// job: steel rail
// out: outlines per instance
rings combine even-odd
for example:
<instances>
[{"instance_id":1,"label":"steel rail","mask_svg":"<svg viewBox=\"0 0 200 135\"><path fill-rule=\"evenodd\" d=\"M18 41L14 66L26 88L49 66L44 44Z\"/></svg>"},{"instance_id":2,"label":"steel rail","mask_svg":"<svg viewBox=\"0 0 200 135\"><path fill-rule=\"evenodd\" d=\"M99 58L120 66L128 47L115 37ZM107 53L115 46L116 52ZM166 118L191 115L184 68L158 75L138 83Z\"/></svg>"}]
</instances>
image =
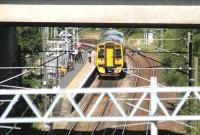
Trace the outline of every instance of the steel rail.
<instances>
[{"instance_id":1,"label":"steel rail","mask_svg":"<svg viewBox=\"0 0 200 135\"><path fill-rule=\"evenodd\" d=\"M100 116L103 116L105 113L107 109L108 108L109 109L109 113L112 107L109 108L108 107L108 106L110 102L109 98L107 96L106 101L106 102L103 109L102 110L100 114ZM93 135L97 129L100 124L99 120L98 122L96 122L95 126L92 131L91 135ZM118 83L118 77L117 77L114 84L114 87L116 87ZM106 129L105 128L103 135L106 133Z\"/></svg>"},{"instance_id":2,"label":"steel rail","mask_svg":"<svg viewBox=\"0 0 200 135\"><path fill-rule=\"evenodd\" d=\"M93 94L89 96L89 99L87 103L84 107L83 109L83 113L86 111L89 106L91 102L94 97L94 94ZM70 135L73 130L75 129L79 122L75 122L67 134L68 135Z\"/></svg>"},{"instance_id":3,"label":"steel rail","mask_svg":"<svg viewBox=\"0 0 200 135\"><path fill-rule=\"evenodd\" d=\"M127 121L125 121L125 123L123 127L122 134L123 135L124 135L125 131L127 127ZM145 57L143 57L148 64L149 65L151 66L149 67L153 67L153 64ZM133 59L131 60L135 62L135 64L137 64L137 67L140 67L138 65L135 60L130 56L133 56L129 54L129 56L128 54L129 58ZM140 71L140 69L141 68L136 68L138 72L137 73L138 77L139 75ZM131 106L129 106L128 110L128 114L130 114L130 112ZM155 73L154 69L153 68L152 73L153 77ZM130 52L134 53L134 52L129 48L126 48L131 50ZM138 78L136 75L136 81L139 80L138 79ZM133 93L132 96L132 100L134 96L134 95ZM147 125L147 129L146 132L148 129L148 123ZM136 82L134 83L136 83L135 85L136 87L137 82ZM131 103L133 101L130 101L130 105ZM147 135L147 132L146 133Z\"/></svg>"},{"instance_id":4,"label":"steel rail","mask_svg":"<svg viewBox=\"0 0 200 135\"><path fill-rule=\"evenodd\" d=\"M107 99L107 100L102 111L100 115L103 116L110 101ZM95 126L91 134L92 135L94 134L100 123L101 122L96 122Z\"/></svg>"},{"instance_id":5,"label":"steel rail","mask_svg":"<svg viewBox=\"0 0 200 135\"><path fill-rule=\"evenodd\" d=\"M131 57L132 56L127 53L127 55L132 61L132 63L134 63L136 67L139 67L137 62ZM124 135L125 131L127 127L127 123L129 122L125 121L122 131L122 135ZM135 77L135 80L134 87L136 87L138 82L138 77ZM127 114L129 115L131 110L131 106L129 106L128 109ZM135 70L138 72L135 74L139 75L140 73L140 69ZM134 97L134 93L132 93L131 96L132 99ZM132 101L128 102L131 104ZM125 100L125 102L126 102L126 101ZM114 134L113 133L113 135L114 135Z\"/></svg>"},{"instance_id":6,"label":"steel rail","mask_svg":"<svg viewBox=\"0 0 200 135\"><path fill-rule=\"evenodd\" d=\"M154 68L153 67L153 65L148 58L143 56L144 58L147 62L148 64L149 62L150 67ZM149 127L149 123L151 122L147 121L146 134L147 135L148 133ZM152 75L155 76L155 69L152 69L154 70L150 70L152 71ZM148 112L150 116L151 111L150 113L150 100L149 102L149 107L148 108L149 112Z\"/></svg>"},{"instance_id":7,"label":"steel rail","mask_svg":"<svg viewBox=\"0 0 200 135\"><path fill-rule=\"evenodd\" d=\"M161 64L161 65L171 68L175 68L165 63L163 63L159 61L149 57L144 54L138 50L135 50L129 47L126 48L129 49L133 51L133 52L137 52L138 54L151 60ZM184 71L180 69L177 69L175 70L179 72L187 75L187 72Z\"/></svg>"},{"instance_id":8,"label":"steel rail","mask_svg":"<svg viewBox=\"0 0 200 135\"><path fill-rule=\"evenodd\" d=\"M86 101L88 101L84 107L83 108L83 113L85 113L87 109L87 107L88 109L91 103L92 99L94 99L95 94L91 94L93 95L90 95L88 100ZM68 135L70 135L74 129L75 129L78 124L79 123L81 122L75 122L67 134ZM99 85L100 84L102 80L101 79L98 83L98 87ZM95 77L98 78L98 76ZM96 80L96 79L95 78L95 80ZM94 87L94 86L93 85L93 87Z\"/></svg>"}]
</instances>

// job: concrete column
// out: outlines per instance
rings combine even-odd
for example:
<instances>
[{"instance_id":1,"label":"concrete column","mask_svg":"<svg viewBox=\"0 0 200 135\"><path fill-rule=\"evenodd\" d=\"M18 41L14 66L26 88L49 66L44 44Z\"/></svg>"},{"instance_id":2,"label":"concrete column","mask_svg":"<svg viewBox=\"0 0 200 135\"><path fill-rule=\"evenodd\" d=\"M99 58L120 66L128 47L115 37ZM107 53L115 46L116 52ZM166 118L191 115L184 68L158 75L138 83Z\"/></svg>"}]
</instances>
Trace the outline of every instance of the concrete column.
<instances>
[{"instance_id":1,"label":"concrete column","mask_svg":"<svg viewBox=\"0 0 200 135\"><path fill-rule=\"evenodd\" d=\"M16 31L15 27L0 27L0 47L1 45L0 54L0 66L3 67L20 66L19 57L19 46L16 45ZM22 71L20 70L0 70L0 81L5 80L3 79L9 78L15 75L20 73ZM17 78L12 80L4 83L3 84L19 86L21 85L21 81L20 77Z\"/></svg>"}]
</instances>

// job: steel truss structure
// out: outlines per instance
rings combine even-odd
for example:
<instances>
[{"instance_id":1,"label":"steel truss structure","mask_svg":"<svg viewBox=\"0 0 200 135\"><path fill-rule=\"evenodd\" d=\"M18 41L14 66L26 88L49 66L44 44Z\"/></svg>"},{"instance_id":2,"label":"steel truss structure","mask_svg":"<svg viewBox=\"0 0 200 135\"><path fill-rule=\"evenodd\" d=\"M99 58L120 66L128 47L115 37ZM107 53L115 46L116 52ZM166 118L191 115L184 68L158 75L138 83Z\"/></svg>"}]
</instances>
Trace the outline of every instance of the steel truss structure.
<instances>
[{"instance_id":1,"label":"steel truss structure","mask_svg":"<svg viewBox=\"0 0 200 135\"><path fill-rule=\"evenodd\" d=\"M181 121L196 120L200 120L200 114L192 114L182 115L179 113L184 104L187 104L189 98L192 96L200 101L200 87L162 87L162 88L157 85L157 79L152 76L149 88L145 87L127 88L95 88L69 89L71 90L65 89L19 89L15 90L1 89L0 92L0 96L9 95L13 95L12 100L8 101L9 103L7 107L3 112L0 117L0 123L27 123L42 122L46 123L59 122L92 122L99 121L104 122L135 121L140 122L138 121L151 121L151 133L157 135L157 130L156 123L160 121ZM119 101L115 96L116 93L128 93L126 94L135 93L141 93L141 96L133 107L130 114L128 115L119 102ZM94 112L98 109L98 106L105 96L109 97L109 99L116 107L119 112L119 116L94 116ZM93 94L100 95L87 114L84 113L79 105L74 99L72 95L77 94ZM14 106L18 101L20 97L24 99L32 111L35 116L25 117L9 117L9 113L10 113ZM62 98L66 98L69 102L74 108L78 115L74 116L71 115L67 116L54 116L53 111L57 104ZM42 113L37 106L32 100L30 96L35 95L54 95L54 98L46 112ZM176 100L174 109L169 111L163 98L164 97L160 98L159 95L165 93L178 93L179 95L183 95ZM140 116L135 113L141 109L141 105L146 99L149 94L150 106L149 115L145 116ZM166 98L170 101L170 96ZM159 109L162 113L158 113ZM171 98L174 100L174 97Z\"/></svg>"}]
</instances>

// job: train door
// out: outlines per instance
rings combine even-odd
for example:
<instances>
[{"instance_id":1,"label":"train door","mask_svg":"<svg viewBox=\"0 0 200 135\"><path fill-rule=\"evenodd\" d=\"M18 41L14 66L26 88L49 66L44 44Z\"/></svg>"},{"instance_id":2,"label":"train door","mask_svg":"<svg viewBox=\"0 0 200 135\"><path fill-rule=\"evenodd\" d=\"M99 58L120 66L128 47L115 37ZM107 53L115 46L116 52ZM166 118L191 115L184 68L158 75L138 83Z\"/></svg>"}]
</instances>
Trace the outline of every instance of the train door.
<instances>
[{"instance_id":1,"label":"train door","mask_svg":"<svg viewBox=\"0 0 200 135\"><path fill-rule=\"evenodd\" d=\"M113 67L114 65L114 48L112 47L107 47L106 50L106 66L109 67Z\"/></svg>"}]
</instances>

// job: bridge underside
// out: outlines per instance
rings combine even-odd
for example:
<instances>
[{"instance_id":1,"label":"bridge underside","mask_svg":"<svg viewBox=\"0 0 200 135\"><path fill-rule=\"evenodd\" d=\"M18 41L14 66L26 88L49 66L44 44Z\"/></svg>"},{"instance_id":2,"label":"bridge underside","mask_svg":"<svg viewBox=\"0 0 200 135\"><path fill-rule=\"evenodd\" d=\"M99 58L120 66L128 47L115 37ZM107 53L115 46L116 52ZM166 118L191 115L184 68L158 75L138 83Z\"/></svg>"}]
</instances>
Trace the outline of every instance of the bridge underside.
<instances>
[{"instance_id":1,"label":"bridge underside","mask_svg":"<svg viewBox=\"0 0 200 135\"><path fill-rule=\"evenodd\" d=\"M41 5L37 4L31 5L27 4L21 5L23 4L0 4L0 23L4 24L11 23L50 23L73 24L124 24L129 25L127 24L134 25L142 24L151 25L168 25L166 24L175 25L196 25L200 24L200 5L167 5Z\"/></svg>"}]
</instances>

